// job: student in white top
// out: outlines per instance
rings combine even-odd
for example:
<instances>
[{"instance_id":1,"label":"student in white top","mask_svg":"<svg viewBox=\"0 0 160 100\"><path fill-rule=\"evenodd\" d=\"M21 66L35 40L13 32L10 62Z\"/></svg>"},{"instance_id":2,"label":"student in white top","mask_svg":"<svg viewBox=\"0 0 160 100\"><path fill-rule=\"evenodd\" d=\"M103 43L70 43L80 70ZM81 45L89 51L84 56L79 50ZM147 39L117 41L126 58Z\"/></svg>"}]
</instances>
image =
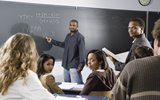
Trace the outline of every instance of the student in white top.
<instances>
[{"instance_id":1,"label":"student in white top","mask_svg":"<svg viewBox=\"0 0 160 100\"><path fill-rule=\"evenodd\" d=\"M0 49L0 59L1 57L0 64L0 100L56 100L54 96L47 91L42 85L38 78L36 72L35 74L36 68L37 58L38 56L34 40L33 39L30 35L22 33L16 33L8 39Z\"/></svg>"}]
</instances>

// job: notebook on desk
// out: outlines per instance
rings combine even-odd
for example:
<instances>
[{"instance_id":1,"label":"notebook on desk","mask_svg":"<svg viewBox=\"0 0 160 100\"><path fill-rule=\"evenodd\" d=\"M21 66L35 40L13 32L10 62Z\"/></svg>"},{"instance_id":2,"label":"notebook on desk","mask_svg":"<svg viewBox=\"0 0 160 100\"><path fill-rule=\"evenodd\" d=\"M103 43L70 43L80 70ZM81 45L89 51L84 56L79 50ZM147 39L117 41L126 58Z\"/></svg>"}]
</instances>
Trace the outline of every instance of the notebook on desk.
<instances>
[{"instance_id":1,"label":"notebook on desk","mask_svg":"<svg viewBox=\"0 0 160 100\"><path fill-rule=\"evenodd\" d=\"M92 96L78 95L70 95L66 94L68 95L64 94L59 94L55 96L57 100L108 100L110 99L106 96Z\"/></svg>"},{"instance_id":2,"label":"notebook on desk","mask_svg":"<svg viewBox=\"0 0 160 100\"><path fill-rule=\"evenodd\" d=\"M58 85L62 90L68 90L81 91L83 89L84 85L82 84L73 83L67 82L62 82L62 83Z\"/></svg>"},{"instance_id":3,"label":"notebook on desk","mask_svg":"<svg viewBox=\"0 0 160 100\"><path fill-rule=\"evenodd\" d=\"M59 100L88 100L86 98L82 97L78 96L80 97L73 97L61 96L57 96L56 99Z\"/></svg>"},{"instance_id":4,"label":"notebook on desk","mask_svg":"<svg viewBox=\"0 0 160 100\"><path fill-rule=\"evenodd\" d=\"M82 90L84 86L84 84L78 84L76 85L71 89L77 91L82 91Z\"/></svg>"},{"instance_id":5,"label":"notebook on desk","mask_svg":"<svg viewBox=\"0 0 160 100\"><path fill-rule=\"evenodd\" d=\"M68 90L73 88L78 84L76 83L64 82L62 82L62 83L58 85L61 89L66 90Z\"/></svg>"}]
</instances>

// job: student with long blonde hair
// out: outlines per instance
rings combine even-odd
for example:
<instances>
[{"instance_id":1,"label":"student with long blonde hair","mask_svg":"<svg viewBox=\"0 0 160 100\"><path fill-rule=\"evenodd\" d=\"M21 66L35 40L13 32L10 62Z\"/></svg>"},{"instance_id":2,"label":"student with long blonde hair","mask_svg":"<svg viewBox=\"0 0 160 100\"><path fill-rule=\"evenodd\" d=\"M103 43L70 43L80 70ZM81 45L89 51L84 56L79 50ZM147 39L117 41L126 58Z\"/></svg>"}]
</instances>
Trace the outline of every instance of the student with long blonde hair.
<instances>
[{"instance_id":1,"label":"student with long blonde hair","mask_svg":"<svg viewBox=\"0 0 160 100\"><path fill-rule=\"evenodd\" d=\"M38 57L35 43L33 39L30 35L22 33L16 33L9 38L0 49L0 94L0 99L3 100L54 100L54 96L47 91L42 85L38 78L36 72L35 74L37 63L37 57Z\"/></svg>"}]
</instances>

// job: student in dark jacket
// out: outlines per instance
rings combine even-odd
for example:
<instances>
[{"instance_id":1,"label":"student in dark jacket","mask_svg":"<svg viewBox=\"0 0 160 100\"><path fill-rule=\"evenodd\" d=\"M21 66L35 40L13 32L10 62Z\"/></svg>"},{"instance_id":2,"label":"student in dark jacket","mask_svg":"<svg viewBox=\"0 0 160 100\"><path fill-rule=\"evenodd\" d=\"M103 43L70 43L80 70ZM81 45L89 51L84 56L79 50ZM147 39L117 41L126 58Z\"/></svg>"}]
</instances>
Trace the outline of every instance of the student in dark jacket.
<instances>
[{"instance_id":1,"label":"student in dark jacket","mask_svg":"<svg viewBox=\"0 0 160 100\"><path fill-rule=\"evenodd\" d=\"M80 94L81 95L87 95L91 92L94 91L107 91L111 90L116 80L116 79L115 75L113 71L108 65L104 52L103 52L99 50L92 50L90 51L89 51L86 57L86 63L88 67L92 70L92 72L88 77L85 84L83 89Z\"/></svg>"}]
</instances>

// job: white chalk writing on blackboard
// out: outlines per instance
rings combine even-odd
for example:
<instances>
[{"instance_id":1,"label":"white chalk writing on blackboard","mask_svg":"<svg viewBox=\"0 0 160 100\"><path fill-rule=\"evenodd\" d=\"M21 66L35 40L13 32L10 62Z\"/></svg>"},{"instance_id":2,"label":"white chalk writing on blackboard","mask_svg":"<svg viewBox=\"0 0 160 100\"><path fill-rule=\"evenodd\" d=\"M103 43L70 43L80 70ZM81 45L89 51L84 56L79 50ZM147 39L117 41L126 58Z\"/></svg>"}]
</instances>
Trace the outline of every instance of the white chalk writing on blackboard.
<instances>
[{"instance_id":1,"label":"white chalk writing on blackboard","mask_svg":"<svg viewBox=\"0 0 160 100\"><path fill-rule=\"evenodd\" d=\"M32 21L32 19L33 19L37 20L41 25L43 23L56 24L60 23L59 19L60 21L60 17L59 14L54 12L53 14L53 12L49 13L45 12L36 12L36 13L32 15L28 14L21 14L17 16L19 17L21 21L27 21L25 22Z\"/></svg>"}]
</instances>

